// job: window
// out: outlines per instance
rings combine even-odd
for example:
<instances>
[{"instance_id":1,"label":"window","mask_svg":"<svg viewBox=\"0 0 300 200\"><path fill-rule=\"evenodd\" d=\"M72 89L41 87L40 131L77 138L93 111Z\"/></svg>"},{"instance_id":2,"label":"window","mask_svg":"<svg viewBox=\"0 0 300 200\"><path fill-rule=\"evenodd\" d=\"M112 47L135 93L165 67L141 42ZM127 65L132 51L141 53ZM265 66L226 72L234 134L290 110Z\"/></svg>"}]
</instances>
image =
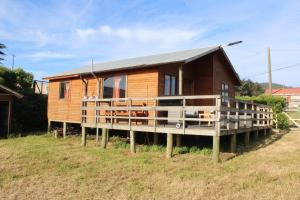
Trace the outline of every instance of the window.
<instances>
[{"instance_id":1,"label":"window","mask_svg":"<svg viewBox=\"0 0 300 200\"><path fill-rule=\"evenodd\" d=\"M229 89L228 84L224 83L222 83L222 87L221 94L222 97L229 97ZM222 102L227 102L227 100L223 99L222 98Z\"/></svg>"},{"instance_id":2,"label":"window","mask_svg":"<svg viewBox=\"0 0 300 200\"><path fill-rule=\"evenodd\" d=\"M126 76L122 75L123 76L117 76L109 77L104 79L103 97L104 98L125 98L126 88Z\"/></svg>"},{"instance_id":3,"label":"window","mask_svg":"<svg viewBox=\"0 0 300 200\"><path fill-rule=\"evenodd\" d=\"M164 93L164 95L176 95L176 76L170 75L165 75Z\"/></svg>"},{"instance_id":4,"label":"window","mask_svg":"<svg viewBox=\"0 0 300 200\"><path fill-rule=\"evenodd\" d=\"M59 98L62 99L69 99L70 97L70 82L60 82L59 93Z\"/></svg>"}]
</instances>

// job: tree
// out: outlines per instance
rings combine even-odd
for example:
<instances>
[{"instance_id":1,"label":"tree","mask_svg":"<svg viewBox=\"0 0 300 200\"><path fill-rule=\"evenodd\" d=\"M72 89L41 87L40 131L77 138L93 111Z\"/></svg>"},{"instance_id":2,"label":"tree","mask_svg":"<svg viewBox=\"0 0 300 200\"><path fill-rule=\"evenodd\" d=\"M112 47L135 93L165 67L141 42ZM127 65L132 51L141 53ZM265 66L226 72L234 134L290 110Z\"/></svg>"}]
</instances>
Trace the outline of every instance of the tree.
<instances>
[{"instance_id":1,"label":"tree","mask_svg":"<svg viewBox=\"0 0 300 200\"><path fill-rule=\"evenodd\" d=\"M24 132L44 130L47 126L47 97L41 94L35 94L32 87L33 79L33 74L27 72L21 68L17 68L13 70L5 67L0 67L0 84L1 84L20 93L24 96L22 99L17 99L14 101L13 108L14 112L12 117L13 123L12 132Z\"/></svg>"},{"instance_id":2,"label":"tree","mask_svg":"<svg viewBox=\"0 0 300 200\"><path fill-rule=\"evenodd\" d=\"M260 95L264 93L264 90L260 84L256 82L254 82L249 79L247 80L242 80L242 82L241 86L238 87L237 92L238 90L238 95L243 96L256 96Z\"/></svg>"},{"instance_id":3,"label":"tree","mask_svg":"<svg viewBox=\"0 0 300 200\"><path fill-rule=\"evenodd\" d=\"M8 87L9 88L17 91L18 92L23 93L26 91L31 90L31 88L33 81L33 74L27 72L20 68L17 68L13 70L10 69L5 67L0 67L0 84L1 84Z\"/></svg>"},{"instance_id":4,"label":"tree","mask_svg":"<svg viewBox=\"0 0 300 200\"><path fill-rule=\"evenodd\" d=\"M6 47L4 44L0 43L0 64L2 64L2 62L1 61L5 59L3 58L2 57L6 54L3 52L3 48L4 50Z\"/></svg>"}]
</instances>

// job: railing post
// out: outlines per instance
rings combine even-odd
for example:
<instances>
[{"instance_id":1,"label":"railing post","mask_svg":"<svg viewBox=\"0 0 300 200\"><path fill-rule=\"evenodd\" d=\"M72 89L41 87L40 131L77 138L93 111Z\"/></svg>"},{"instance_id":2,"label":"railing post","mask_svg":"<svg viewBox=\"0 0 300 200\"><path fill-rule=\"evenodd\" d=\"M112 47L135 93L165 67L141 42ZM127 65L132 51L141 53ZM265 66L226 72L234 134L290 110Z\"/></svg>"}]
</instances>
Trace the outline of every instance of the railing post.
<instances>
[{"instance_id":1,"label":"railing post","mask_svg":"<svg viewBox=\"0 0 300 200\"><path fill-rule=\"evenodd\" d=\"M227 110L228 108L227 115L227 130L230 130L230 112L231 114L230 106L231 108L230 100L228 100L227 105Z\"/></svg>"},{"instance_id":2,"label":"railing post","mask_svg":"<svg viewBox=\"0 0 300 200\"><path fill-rule=\"evenodd\" d=\"M257 118L257 126L260 126L260 108L258 104L257 106L257 116L256 114Z\"/></svg>"},{"instance_id":3,"label":"railing post","mask_svg":"<svg viewBox=\"0 0 300 200\"><path fill-rule=\"evenodd\" d=\"M244 104L244 128L248 127L247 126L247 112L248 106L246 101Z\"/></svg>"},{"instance_id":4,"label":"railing post","mask_svg":"<svg viewBox=\"0 0 300 200\"><path fill-rule=\"evenodd\" d=\"M236 115L235 129L238 130L239 128L239 103L237 100L236 105L236 112L235 117Z\"/></svg>"},{"instance_id":5,"label":"railing post","mask_svg":"<svg viewBox=\"0 0 300 200\"><path fill-rule=\"evenodd\" d=\"M132 100L130 97L129 102L129 130L131 130L131 126L132 120L131 122L132 109L131 111L132 104Z\"/></svg>"},{"instance_id":6,"label":"railing post","mask_svg":"<svg viewBox=\"0 0 300 200\"><path fill-rule=\"evenodd\" d=\"M253 128L254 124L254 114L255 110L254 109L254 105L252 101L251 112L252 110L251 117L251 128Z\"/></svg>"}]
</instances>

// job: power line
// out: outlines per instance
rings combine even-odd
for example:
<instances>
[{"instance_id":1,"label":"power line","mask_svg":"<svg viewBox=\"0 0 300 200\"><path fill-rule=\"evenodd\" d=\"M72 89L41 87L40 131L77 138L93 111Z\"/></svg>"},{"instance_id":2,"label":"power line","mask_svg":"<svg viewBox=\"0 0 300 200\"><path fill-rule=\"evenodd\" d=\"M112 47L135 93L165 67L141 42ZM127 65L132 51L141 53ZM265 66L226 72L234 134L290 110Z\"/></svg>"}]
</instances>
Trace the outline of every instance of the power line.
<instances>
[{"instance_id":1,"label":"power line","mask_svg":"<svg viewBox=\"0 0 300 200\"><path fill-rule=\"evenodd\" d=\"M299 67L300 65L300 63L296 63L296 64L285 66L276 68L272 70L272 72L277 71L278 71L290 68ZM249 78L259 76L264 75L269 73L265 71L266 72L263 72L251 75L246 78Z\"/></svg>"}]
</instances>

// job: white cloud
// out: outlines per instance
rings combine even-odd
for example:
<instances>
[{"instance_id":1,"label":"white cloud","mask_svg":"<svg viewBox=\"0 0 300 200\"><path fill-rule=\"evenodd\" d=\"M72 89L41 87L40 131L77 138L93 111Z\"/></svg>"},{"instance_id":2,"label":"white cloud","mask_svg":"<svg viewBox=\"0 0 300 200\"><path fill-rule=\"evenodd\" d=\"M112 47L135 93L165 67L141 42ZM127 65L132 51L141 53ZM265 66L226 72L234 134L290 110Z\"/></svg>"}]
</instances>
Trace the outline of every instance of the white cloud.
<instances>
[{"instance_id":1,"label":"white cloud","mask_svg":"<svg viewBox=\"0 0 300 200\"><path fill-rule=\"evenodd\" d=\"M69 54L56 52L48 51L40 51L42 52L37 52L30 54L22 56L23 57L31 59L35 61L45 60L50 59L68 59L74 57L73 55Z\"/></svg>"},{"instance_id":2,"label":"white cloud","mask_svg":"<svg viewBox=\"0 0 300 200\"><path fill-rule=\"evenodd\" d=\"M202 30L192 30L188 29L170 28L148 27L121 27L113 28L108 25L104 25L96 28L77 29L76 32L80 39L85 40L91 38L99 38L104 36L109 38L113 38L127 41L148 42L158 42L158 44L176 44L187 41L191 40L195 37L200 35L206 31Z\"/></svg>"}]
</instances>

